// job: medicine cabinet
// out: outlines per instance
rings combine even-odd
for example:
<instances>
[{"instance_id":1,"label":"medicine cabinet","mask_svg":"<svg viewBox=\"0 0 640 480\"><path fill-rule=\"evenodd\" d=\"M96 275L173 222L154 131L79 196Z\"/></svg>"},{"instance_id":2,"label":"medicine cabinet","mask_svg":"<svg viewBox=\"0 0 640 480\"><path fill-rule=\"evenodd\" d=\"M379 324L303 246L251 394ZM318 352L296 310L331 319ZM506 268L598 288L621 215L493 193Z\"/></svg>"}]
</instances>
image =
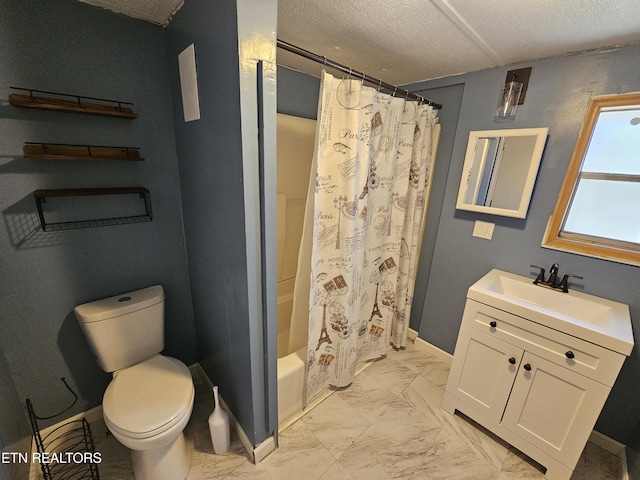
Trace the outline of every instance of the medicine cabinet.
<instances>
[{"instance_id":1,"label":"medicine cabinet","mask_svg":"<svg viewBox=\"0 0 640 480\"><path fill-rule=\"evenodd\" d=\"M548 132L548 128L529 128L525 129L470 131L456 206L456 209L525 219L527 212Z\"/></svg>"}]
</instances>

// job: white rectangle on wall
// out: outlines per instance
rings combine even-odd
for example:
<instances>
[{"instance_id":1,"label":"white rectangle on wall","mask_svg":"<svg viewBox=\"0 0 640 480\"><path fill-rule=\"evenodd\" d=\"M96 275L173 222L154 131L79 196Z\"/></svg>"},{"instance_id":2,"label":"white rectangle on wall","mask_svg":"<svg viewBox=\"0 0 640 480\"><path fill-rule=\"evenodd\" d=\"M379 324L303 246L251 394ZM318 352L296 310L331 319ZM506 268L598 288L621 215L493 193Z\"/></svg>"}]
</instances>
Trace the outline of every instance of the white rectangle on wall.
<instances>
[{"instance_id":1,"label":"white rectangle on wall","mask_svg":"<svg viewBox=\"0 0 640 480\"><path fill-rule=\"evenodd\" d=\"M197 77L195 57L195 49L194 44L191 44L178 55L180 78L184 117L185 122L187 122L200 119L200 114L198 92Z\"/></svg>"},{"instance_id":2,"label":"white rectangle on wall","mask_svg":"<svg viewBox=\"0 0 640 480\"><path fill-rule=\"evenodd\" d=\"M473 231L472 235L476 237L483 238L491 241L495 225L494 223L480 221L476 220Z\"/></svg>"}]
</instances>

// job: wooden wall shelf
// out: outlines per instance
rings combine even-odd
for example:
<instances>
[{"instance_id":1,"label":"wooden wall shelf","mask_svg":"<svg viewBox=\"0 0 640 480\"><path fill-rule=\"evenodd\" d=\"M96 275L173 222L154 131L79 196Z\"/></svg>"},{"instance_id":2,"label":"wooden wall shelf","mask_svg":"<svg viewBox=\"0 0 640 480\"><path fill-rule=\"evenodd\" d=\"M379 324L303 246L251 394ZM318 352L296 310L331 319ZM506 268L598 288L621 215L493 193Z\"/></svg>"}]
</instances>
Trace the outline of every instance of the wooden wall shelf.
<instances>
[{"instance_id":1,"label":"wooden wall shelf","mask_svg":"<svg viewBox=\"0 0 640 480\"><path fill-rule=\"evenodd\" d=\"M43 231L47 232L105 226L110 226L145 222L149 222L153 219L150 196L149 190L143 187L126 187L122 188L59 189L49 190L38 190L33 193L41 225ZM144 201L144 214L128 214L121 216L109 216L105 218L97 218L65 221L47 222L43 208L47 198L94 196L110 196L112 195L133 195L137 196Z\"/></svg>"},{"instance_id":2,"label":"wooden wall shelf","mask_svg":"<svg viewBox=\"0 0 640 480\"><path fill-rule=\"evenodd\" d=\"M25 158L35 159L56 160L113 160L136 161L142 161L145 159L140 156L140 149L136 147L127 147L105 146L81 145L59 144L46 143L26 142L23 148L23 153Z\"/></svg>"},{"instance_id":3,"label":"wooden wall shelf","mask_svg":"<svg viewBox=\"0 0 640 480\"><path fill-rule=\"evenodd\" d=\"M9 103L16 107L70 112L129 119L135 119L139 117L133 110L125 105L133 105L132 103L91 97L63 94L38 90L14 87L9 87L15 90L26 92L25 94L19 94L15 93L9 95ZM41 96L36 94L54 95L52 96Z\"/></svg>"}]
</instances>

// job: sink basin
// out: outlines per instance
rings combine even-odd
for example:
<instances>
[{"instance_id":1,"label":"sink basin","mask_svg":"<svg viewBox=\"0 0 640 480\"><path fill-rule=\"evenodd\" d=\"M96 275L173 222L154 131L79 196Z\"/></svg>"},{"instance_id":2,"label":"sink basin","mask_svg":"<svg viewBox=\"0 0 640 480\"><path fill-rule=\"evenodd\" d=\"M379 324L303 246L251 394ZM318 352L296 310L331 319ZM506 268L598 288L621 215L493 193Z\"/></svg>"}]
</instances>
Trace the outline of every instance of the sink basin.
<instances>
[{"instance_id":1,"label":"sink basin","mask_svg":"<svg viewBox=\"0 0 640 480\"><path fill-rule=\"evenodd\" d=\"M626 355L630 355L634 342L628 305L579 292L571 290L567 293L533 284L534 279L494 269L469 288L467 297L480 302L523 317L533 321Z\"/></svg>"},{"instance_id":2,"label":"sink basin","mask_svg":"<svg viewBox=\"0 0 640 480\"><path fill-rule=\"evenodd\" d=\"M533 308L541 308L553 311L563 316L574 317L580 321L605 327L609 326L611 322L612 306L590 298L577 297L569 294L559 295L560 292L536 285L529 281L525 283L519 279L515 279L509 276L498 275L496 281L489 285L490 289L497 293L518 299L531 304Z\"/></svg>"}]
</instances>

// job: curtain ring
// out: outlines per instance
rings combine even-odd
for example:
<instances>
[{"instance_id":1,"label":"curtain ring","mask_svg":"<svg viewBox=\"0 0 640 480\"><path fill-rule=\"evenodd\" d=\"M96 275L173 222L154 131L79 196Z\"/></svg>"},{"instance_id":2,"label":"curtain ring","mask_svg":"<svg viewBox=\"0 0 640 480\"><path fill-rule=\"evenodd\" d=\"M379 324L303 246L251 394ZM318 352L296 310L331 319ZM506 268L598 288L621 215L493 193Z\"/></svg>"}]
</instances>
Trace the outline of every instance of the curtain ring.
<instances>
[{"instance_id":1,"label":"curtain ring","mask_svg":"<svg viewBox=\"0 0 640 480\"><path fill-rule=\"evenodd\" d=\"M394 88L394 91L392 95L394 98L396 95L396 91L397 93L398 88L396 85Z\"/></svg>"},{"instance_id":2,"label":"curtain ring","mask_svg":"<svg viewBox=\"0 0 640 480\"><path fill-rule=\"evenodd\" d=\"M379 83L378 90L376 91L380 92L382 87L382 80L379 80Z\"/></svg>"}]
</instances>

